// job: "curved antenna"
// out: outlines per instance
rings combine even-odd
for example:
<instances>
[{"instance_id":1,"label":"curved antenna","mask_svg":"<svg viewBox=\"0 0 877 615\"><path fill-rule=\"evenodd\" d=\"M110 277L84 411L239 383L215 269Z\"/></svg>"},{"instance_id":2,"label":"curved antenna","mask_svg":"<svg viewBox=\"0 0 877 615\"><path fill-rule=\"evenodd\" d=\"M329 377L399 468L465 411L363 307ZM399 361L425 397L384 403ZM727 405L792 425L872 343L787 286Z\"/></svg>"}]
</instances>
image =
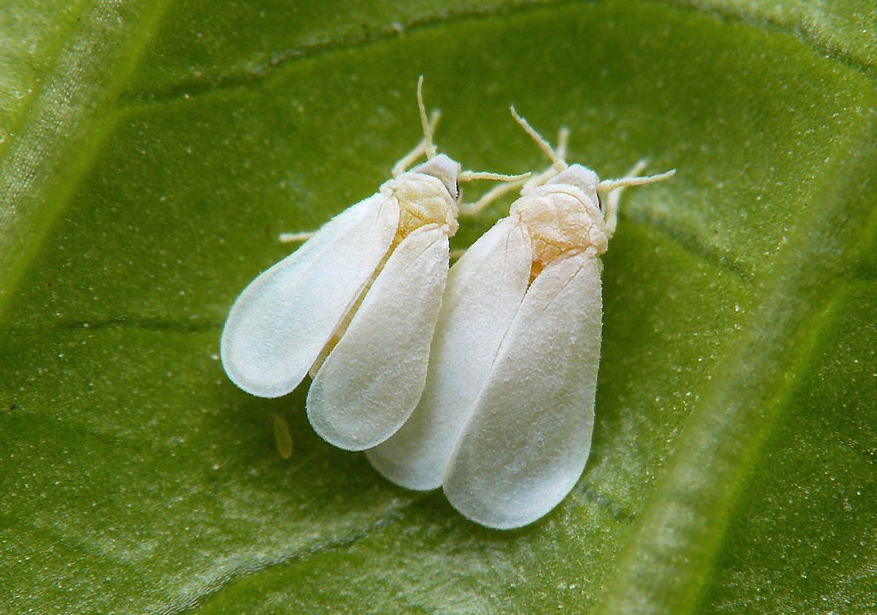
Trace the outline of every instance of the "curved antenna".
<instances>
[{"instance_id":1,"label":"curved antenna","mask_svg":"<svg viewBox=\"0 0 877 615\"><path fill-rule=\"evenodd\" d=\"M523 185L527 178L529 178L529 174L522 174L519 179L514 180L510 179L494 187L486 193L477 201L473 203L461 203L459 206L459 214L463 216L473 216L479 213L483 209L509 192Z\"/></svg>"},{"instance_id":2,"label":"curved antenna","mask_svg":"<svg viewBox=\"0 0 877 615\"><path fill-rule=\"evenodd\" d=\"M436 156L436 149L433 143L433 131L440 115L437 110L433 112L431 119L428 119L422 95L423 75L420 74L417 85L417 97L420 115L424 136L424 150L428 160Z\"/></svg>"},{"instance_id":3,"label":"curved antenna","mask_svg":"<svg viewBox=\"0 0 877 615\"><path fill-rule=\"evenodd\" d=\"M532 174L529 172L521 174L504 174L489 172L467 171L461 171L458 175L458 180L462 182L477 180L488 180L504 182L517 182L528 179Z\"/></svg>"},{"instance_id":4,"label":"curved antenna","mask_svg":"<svg viewBox=\"0 0 877 615\"><path fill-rule=\"evenodd\" d=\"M422 95L422 91L423 75L418 78L417 92L418 106L424 135L424 139L419 142L416 147L397 162L392 169L392 177L397 177L408 170L420 157L426 154L427 160L436 156L436 148L433 142L433 136L440 117L439 109L433 110L428 121Z\"/></svg>"},{"instance_id":5,"label":"curved antenna","mask_svg":"<svg viewBox=\"0 0 877 615\"><path fill-rule=\"evenodd\" d=\"M554 167L560 170L566 169L568 165L558 151L555 151L547 141L522 117L517 113L513 105L509 108L512 115L515 120L536 143L551 160ZM565 155L566 143L562 131L560 136L563 140L560 149Z\"/></svg>"},{"instance_id":6,"label":"curved antenna","mask_svg":"<svg viewBox=\"0 0 877 615\"><path fill-rule=\"evenodd\" d=\"M511 175L483 172L464 171L459 175L460 181L467 181L481 179L503 182L490 190L474 203L462 203L458 206L460 215L468 216L472 216L478 213L488 205L512 190L521 186L531 177L531 173Z\"/></svg>"},{"instance_id":7,"label":"curved antenna","mask_svg":"<svg viewBox=\"0 0 877 615\"><path fill-rule=\"evenodd\" d=\"M605 211L605 229L607 237L611 238L616 230L619 206L621 195L626 187L652 183L668 179L675 174L675 169L656 175L640 177L638 175L646 166L646 160L640 160L623 178L601 181L597 187L598 193L608 193Z\"/></svg>"},{"instance_id":8,"label":"curved antenna","mask_svg":"<svg viewBox=\"0 0 877 615\"><path fill-rule=\"evenodd\" d=\"M625 187L643 185L658 182L668 179L674 175L676 171L674 168L664 173L649 176L639 177L631 175L621 178L601 181L597 187L598 192L606 192ZM640 168L635 171L637 172L645 166L645 162L641 161L637 166Z\"/></svg>"}]
</instances>

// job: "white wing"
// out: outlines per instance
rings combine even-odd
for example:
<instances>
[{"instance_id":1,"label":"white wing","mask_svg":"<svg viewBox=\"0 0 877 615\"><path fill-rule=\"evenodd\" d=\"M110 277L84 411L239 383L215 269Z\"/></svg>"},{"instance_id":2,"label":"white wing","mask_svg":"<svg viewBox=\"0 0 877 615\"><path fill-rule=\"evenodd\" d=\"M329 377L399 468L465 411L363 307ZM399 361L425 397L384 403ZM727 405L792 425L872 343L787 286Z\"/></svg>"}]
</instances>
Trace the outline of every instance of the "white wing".
<instances>
[{"instance_id":1,"label":"white wing","mask_svg":"<svg viewBox=\"0 0 877 615\"><path fill-rule=\"evenodd\" d=\"M262 397L277 397L290 392L300 383L347 312L371 278L390 245L399 219L398 205L390 198L377 194L347 209L325 225L297 251L260 275L242 292L232 307L221 338L222 363L230 379L243 390Z\"/></svg>"},{"instance_id":2,"label":"white wing","mask_svg":"<svg viewBox=\"0 0 877 615\"><path fill-rule=\"evenodd\" d=\"M469 417L502 341L523 298L528 285L532 258L529 238L524 228L507 218L498 223L477 241L451 269L431 353L425 390L419 404L411 417L393 437L367 452L367 456L376 469L387 478L407 488L426 490L440 487L446 468L463 428Z\"/></svg>"},{"instance_id":3,"label":"white wing","mask_svg":"<svg viewBox=\"0 0 877 615\"><path fill-rule=\"evenodd\" d=\"M390 437L408 419L423 391L431 342L434 332L448 273L449 246L445 229L429 224L409 234L395 249L354 315L349 327L317 373L307 397L308 416L316 432L333 445L349 450L363 450L374 446Z\"/></svg>"},{"instance_id":4,"label":"white wing","mask_svg":"<svg viewBox=\"0 0 877 615\"><path fill-rule=\"evenodd\" d=\"M507 529L523 526L545 515L569 493L583 471L590 447L601 334L601 289L599 260L593 255L581 254L550 263L534 280L511 327L470 420L463 433L444 480L444 490L452 505L467 517L490 528Z\"/></svg>"}]
</instances>

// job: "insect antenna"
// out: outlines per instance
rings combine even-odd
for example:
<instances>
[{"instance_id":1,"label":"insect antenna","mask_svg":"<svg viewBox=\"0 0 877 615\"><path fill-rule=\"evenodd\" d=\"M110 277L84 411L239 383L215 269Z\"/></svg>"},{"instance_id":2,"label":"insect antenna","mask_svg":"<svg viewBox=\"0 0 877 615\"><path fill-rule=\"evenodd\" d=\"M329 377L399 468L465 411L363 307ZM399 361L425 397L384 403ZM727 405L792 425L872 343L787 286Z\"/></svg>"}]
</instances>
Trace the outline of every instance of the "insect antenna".
<instances>
[{"instance_id":1,"label":"insect antenna","mask_svg":"<svg viewBox=\"0 0 877 615\"><path fill-rule=\"evenodd\" d=\"M518 175L505 175L490 173L480 173L465 171L460 176L465 176L469 179L487 179L505 182L494 187L486 193L474 203L462 203L459 207L459 215L470 216L478 213L487 206L509 192L523 185L531 176L530 172Z\"/></svg>"},{"instance_id":2,"label":"insect antenna","mask_svg":"<svg viewBox=\"0 0 877 615\"><path fill-rule=\"evenodd\" d=\"M675 169L656 175L639 177L638 175L646 166L646 160L641 160L623 177L618 179L606 180L600 182L597 187L598 194L607 193L607 203L605 211L605 217L606 223L605 228L607 236L611 238L615 231L617 224L617 220L620 198L625 187L648 184L668 179L675 174Z\"/></svg>"},{"instance_id":3,"label":"insect antenna","mask_svg":"<svg viewBox=\"0 0 877 615\"><path fill-rule=\"evenodd\" d=\"M409 167L413 165L415 161L425 154L428 159L435 157L437 152L433 142L433 138L436 127L440 118L440 111L436 109L432 112L428 120L422 95L422 90L423 76L421 75L418 81L417 90L417 94L418 104L424 137L416 147L396 163L392 170L393 177L397 177L407 171Z\"/></svg>"},{"instance_id":4,"label":"insect antenna","mask_svg":"<svg viewBox=\"0 0 877 615\"><path fill-rule=\"evenodd\" d=\"M420 75L417 86L417 98L422 126L424 135L424 149L427 159L435 157L437 152L433 142L433 136L434 130L441 113L437 110L432 111L432 116L428 120L422 93L423 79L423 75Z\"/></svg>"},{"instance_id":5,"label":"insect antenna","mask_svg":"<svg viewBox=\"0 0 877 615\"><path fill-rule=\"evenodd\" d=\"M596 188L600 192L609 192L621 188L648 184L666 180L675 174L675 168L663 173L649 176L638 177L632 174L621 178L601 181ZM638 165L640 171L645 165L645 161L640 161Z\"/></svg>"},{"instance_id":6,"label":"insect antenna","mask_svg":"<svg viewBox=\"0 0 877 615\"><path fill-rule=\"evenodd\" d=\"M561 132L561 138L562 142L557 151L553 149L549 143L522 117L518 114L512 105L509 109L514 119L548 156L552 160L553 166L559 170L564 170L568 166L561 154L565 154L566 146L566 140L568 137L568 130L564 129Z\"/></svg>"}]
</instances>

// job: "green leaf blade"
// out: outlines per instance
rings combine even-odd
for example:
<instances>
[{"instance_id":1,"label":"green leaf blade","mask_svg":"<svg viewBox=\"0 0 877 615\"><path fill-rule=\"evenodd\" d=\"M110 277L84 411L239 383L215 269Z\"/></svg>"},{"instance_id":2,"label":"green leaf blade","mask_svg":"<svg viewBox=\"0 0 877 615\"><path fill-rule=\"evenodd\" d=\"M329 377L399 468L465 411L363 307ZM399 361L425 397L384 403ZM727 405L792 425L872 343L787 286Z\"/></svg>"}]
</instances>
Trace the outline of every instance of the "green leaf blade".
<instances>
[{"instance_id":1,"label":"green leaf blade","mask_svg":"<svg viewBox=\"0 0 877 615\"><path fill-rule=\"evenodd\" d=\"M65 171L33 192L34 215L0 240L13 266L0 275L6 302L0 314L2 486L0 537L0 611L42 613L325 610L336 612L749 612L761 606L792 612L868 609L875 553L867 519L875 436L867 420L877 367L873 352L875 211L874 86L870 72L808 46L814 38L763 27L772 9L742 9L740 22L663 4L607 2L548 6L448 5L434 12L418 4L383 6L368 14L363 31L319 7L262 6L265 15L234 10L207 17L200 2L137 6L129 26L137 36L71 121L79 132L48 148L45 164ZM545 521L505 534L478 528L457 515L440 495L407 492L383 481L361 456L334 450L311 432L303 412L306 385L280 401L251 398L227 382L217 358L219 333L231 302L251 278L289 252L276 233L312 229L378 188L393 163L420 138L413 91L418 74L426 74L426 103L444 111L437 144L468 167L511 173L542 168L547 162L507 116L510 102L549 138L562 124L572 128L571 157L611 177L647 156L652 170L679 169L673 181L629 192L618 231L604 259L604 333L593 453L579 486ZM454 242L463 248L506 212L507 201L464 225ZM275 414L288 421L294 444L289 461L278 455L272 431ZM8 202L19 203L29 188L12 172ZM13 146L0 163L15 170L27 156ZM800 541L799 526L825 538Z\"/></svg>"}]
</instances>

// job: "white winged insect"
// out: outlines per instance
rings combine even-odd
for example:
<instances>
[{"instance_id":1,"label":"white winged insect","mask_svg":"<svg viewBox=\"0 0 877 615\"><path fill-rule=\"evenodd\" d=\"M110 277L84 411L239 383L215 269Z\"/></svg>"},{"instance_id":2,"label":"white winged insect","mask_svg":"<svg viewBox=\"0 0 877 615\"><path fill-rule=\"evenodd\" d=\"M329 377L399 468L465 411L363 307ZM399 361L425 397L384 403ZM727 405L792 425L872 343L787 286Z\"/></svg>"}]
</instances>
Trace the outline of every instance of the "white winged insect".
<instances>
[{"instance_id":1,"label":"white winged insect","mask_svg":"<svg viewBox=\"0 0 877 615\"><path fill-rule=\"evenodd\" d=\"M447 278L449 262L449 237L456 233L460 182L473 179L515 180L519 177L462 171L459 163L436 151L432 138L438 112L429 121L422 101L422 76L416 90L425 139L393 168L393 178L380 186L378 193L348 208L314 233L288 236L292 241L310 237L301 248L254 279L234 302L221 337L221 359L227 375L237 386L254 395L273 399L291 392L309 372L313 378L307 399L307 412L314 429L327 441L346 450L365 450L387 439L406 421L417 404L424 387L429 351ZM428 160L410 170L405 170L425 153Z\"/></svg>"},{"instance_id":2,"label":"white winged insect","mask_svg":"<svg viewBox=\"0 0 877 615\"><path fill-rule=\"evenodd\" d=\"M434 342L425 392L412 417L391 439L366 453L378 471L401 486L424 491L442 486L451 504L467 518L491 528L508 529L526 525L544 516L570 492L583 471L590 450L602 323L601 264L599 259L616 227L619 198L624 187L664 180L675 171L649 177L636 177L645 164L639 163L626 178L601 181L591 169L564 162L567 132L562 130L557 152L512 108L513 117L552 159L552 167L525 183L509 214L476 242L451 269ZM478 203L483 205L513 186L499 186Z\"/></svg>"}]
</instances>

